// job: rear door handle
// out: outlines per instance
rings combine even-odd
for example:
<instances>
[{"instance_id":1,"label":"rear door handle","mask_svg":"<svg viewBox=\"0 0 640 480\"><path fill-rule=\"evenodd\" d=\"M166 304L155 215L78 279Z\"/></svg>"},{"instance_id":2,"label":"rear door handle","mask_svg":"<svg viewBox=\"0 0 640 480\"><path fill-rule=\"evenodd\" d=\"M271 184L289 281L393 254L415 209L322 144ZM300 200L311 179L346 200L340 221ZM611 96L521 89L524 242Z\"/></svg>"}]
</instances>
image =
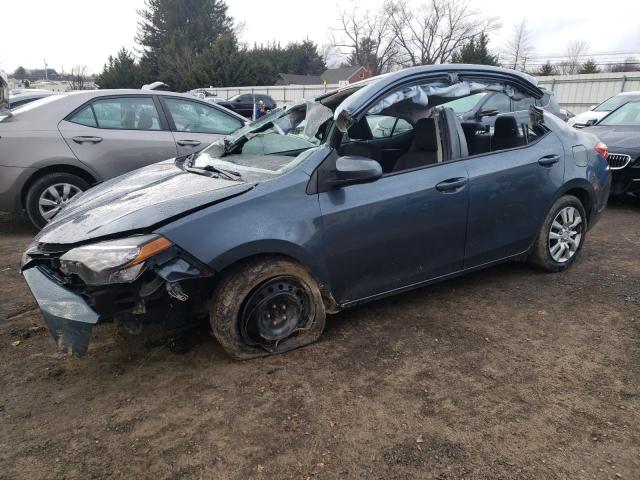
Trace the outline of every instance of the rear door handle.
<instances>
[{"instance_id":1,"label":"rear door handle","mask_svg":"<svg viewBox=\"0 0 640 480\"><path fill-rule=\"evenodd\" d=\"M465 186L467 182L467 178L463 177L457 177L455 178L451 178L437 184L436 189L441 192L452 192L456 191Z\"/></svg>"},{"instance_id":2,"label":"rear door handle","mask_svg":"<svg viewBox=\"0 0 640 480\"><path fill-rule=\"evenodd\" d=\"M551 166L559 162L560 160L560 156L556 154L551 154L553 155L548 155L543 157L538 160L538 163L542 166Z\"/></svg>"},{"instance_id":3,"label":"rear door handle","mask_svg":"<svg viewBox=\"0 0 640 480\"><path fill-rule=\"evenodd\" d=\"M200 141L194 140L178 140L177 143L178 145L183 146L191 146L193 147L198 146L202 143Z\"/></svg>"},{"instance_id":4,"label":"rear door handle","mask_svg":"<svg viewBox=\"0 0 640 480\"><path fill-rule=\"evenodd\" d=\"M98 143L104 140L100 137L94 136L76 136L72 138L73 141L79 144L86 143L84 142L91 143Z\"/></svg>"}]
</instances>

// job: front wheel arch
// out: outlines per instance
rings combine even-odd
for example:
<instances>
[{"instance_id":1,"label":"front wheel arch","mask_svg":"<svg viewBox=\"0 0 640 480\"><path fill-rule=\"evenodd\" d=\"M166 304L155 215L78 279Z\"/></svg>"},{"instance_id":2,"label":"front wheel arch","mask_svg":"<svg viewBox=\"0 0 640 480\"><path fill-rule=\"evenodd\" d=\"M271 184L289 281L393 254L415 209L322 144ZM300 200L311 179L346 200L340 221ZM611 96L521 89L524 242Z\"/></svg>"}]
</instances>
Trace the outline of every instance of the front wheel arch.
<instances>
[{"instance_id":1,"label":"front wheel arch","mask_svg":"<svg viewBox=\"0 0 640 480\"><path fill-rule=\"evenodd\" d=\"M259 253L251 254L236 259L230 262L219 266L215 269L218 279L236 269L242 268L244 265L262 260L275 260L279 259L294 262L299 264L306 269L316 282L321 292L326 312L331 314L337 313L340 309L334 297L327 281L323 279L319 274L304 261L294 255L274 251L272 252L267 251Z\"/></svg>"},{"instance_id":2,"label":"front wheel arch","mask_svg":"<svg viewBox=\"0 0 640 480\"><path fill-rule=\"evenodd\" d=\"M220 274L209 303L211 325L213 334L226 352L236 359L243 360L284 352L307 345L316 341L324 331L326 311L318 283L307 268L298 262L287 257L275 255L260 255L245 259ZM249 303L261 286L285 277L298 280L302 290L306 291L307 304L314 307L302 310L307 312L309 321L304 328L282 333L281 340L266 336L262 339L258 336L249 338L244 335L249 329L248 325L255 325L251 318L265 318L262 313L257 317L247 316L246 309ZM284 288L280 284L280 293L275 286L270 288L278 298L294 295L295 290ZM273 315L267 323L276 321L272 312L278 313L279 309L274 302L272 311L269 307L266 317ZM271 302L268 293L264 300L257 300L256 308L265 308L259 306L264 302ZM288 307L283 319L291 318Z\"/></svg>"}]
</instances>

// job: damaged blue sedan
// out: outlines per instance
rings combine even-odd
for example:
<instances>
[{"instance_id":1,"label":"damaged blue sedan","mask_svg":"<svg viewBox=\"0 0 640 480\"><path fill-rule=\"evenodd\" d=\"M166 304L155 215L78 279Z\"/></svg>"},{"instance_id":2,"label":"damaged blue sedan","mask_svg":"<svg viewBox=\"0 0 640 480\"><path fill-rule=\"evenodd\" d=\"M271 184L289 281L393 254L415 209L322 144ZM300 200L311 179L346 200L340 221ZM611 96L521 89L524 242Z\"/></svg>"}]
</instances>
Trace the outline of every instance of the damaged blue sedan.
<instances>
[{"instance_id":1,"label":"damaged blue sedan","mask_svg":"<svg viewBox=\"0 0 640 480\"><path fill-rule=\"evenodd\" d=\"M506 261L526 260L550 272L560 272L576 261L588 233L605 208L611 182L606 147L591 134L575 130L538 107L504 114L488 110L477 114L496 116L489 129L481 117L461 120L445 103L482 92L502 92L515 101L541 98L544 94L532 77L512 70L474 65L436 65L408 69L367 80L273 112L194 155L168 160L115 178L84 192L40 232L22 258L22 272L58 345L79 355L86 354L93 326L112 321L135 333L148 325L179 329L207 319L218 342L233 358L246 359L283 352L317 341L324 329L326 314Z\"/></svg>"}]
</instances>

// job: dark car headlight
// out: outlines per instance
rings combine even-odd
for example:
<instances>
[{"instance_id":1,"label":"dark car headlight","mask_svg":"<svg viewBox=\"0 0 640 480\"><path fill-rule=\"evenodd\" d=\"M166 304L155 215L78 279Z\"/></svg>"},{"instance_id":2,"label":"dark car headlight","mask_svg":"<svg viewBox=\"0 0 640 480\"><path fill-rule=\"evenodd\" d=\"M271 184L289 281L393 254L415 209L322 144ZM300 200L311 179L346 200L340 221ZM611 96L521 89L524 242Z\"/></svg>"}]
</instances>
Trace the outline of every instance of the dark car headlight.
<instances>
[{"instance_id":1,"label":"dark car headlight","mask_svg":"<svg viewBox=\"0 0 640 480\"><path fill-rule=\"evenodd\" d=\"M135 281L145 269L146 261L151 257L169 248L174 244L160 235L141 235L80 246L69 251L60 257L60 271L66 275L76 274L88 285L103 285L115 283L129 283Z\"/></svg>"}]
</instances>

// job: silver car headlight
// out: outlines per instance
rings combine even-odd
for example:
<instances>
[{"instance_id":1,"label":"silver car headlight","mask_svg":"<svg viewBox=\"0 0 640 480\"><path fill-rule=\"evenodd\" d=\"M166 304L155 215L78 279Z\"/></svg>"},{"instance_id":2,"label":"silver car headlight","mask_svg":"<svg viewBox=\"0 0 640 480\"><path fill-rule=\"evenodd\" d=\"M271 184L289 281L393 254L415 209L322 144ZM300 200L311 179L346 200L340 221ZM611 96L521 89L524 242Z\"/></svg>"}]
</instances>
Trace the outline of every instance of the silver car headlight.
<instances>
[{"instance_id":1,"label":"silver car headlight","mask_svg":"<svg viewBox=\"0 0 640 480\"><path fill-rule=\"evenodd\" d=\"M60 259L60 269L65 275L76 274L88 285L103 285L115 283L129 283L137 279L145 269L146 261L151 257L171 247L173 243L159 235L142 235L81 246L68 251Z\"/></svg>"}]
</instances>

